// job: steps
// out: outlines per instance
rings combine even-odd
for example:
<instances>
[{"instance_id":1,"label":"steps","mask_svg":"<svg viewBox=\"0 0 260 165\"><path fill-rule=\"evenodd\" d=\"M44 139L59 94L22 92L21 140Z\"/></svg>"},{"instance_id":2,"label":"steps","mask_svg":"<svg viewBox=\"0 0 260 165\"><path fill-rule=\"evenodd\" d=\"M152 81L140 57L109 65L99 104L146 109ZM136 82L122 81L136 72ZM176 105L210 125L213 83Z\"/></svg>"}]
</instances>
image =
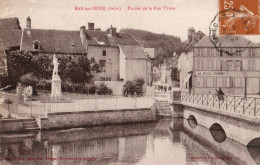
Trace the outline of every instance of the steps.
<instances>
[{"instance_id":1,"label":"steps","mask_svg":"<svg viewBox=\"0 0 260 165\"><path fill-rule=\"evenodd\" d=\"M27 131L32 130L39 130L40 129L36 121L34 120L30 121L25 121L23 122L23 126L24 130L29 130Z\"/></svg>"},{"instance_id":2,"label":"steps","mask_svg":"<svg viewBox=\"0 0 260 165\"><path fill-rule=\"evenodd\" d=\"M154 104L154 105L156 108L156 115L158 118L171 117L172 117L172 111L170 106L168 102L166 101L156 101Z\"/></svg>"}]
</instances>

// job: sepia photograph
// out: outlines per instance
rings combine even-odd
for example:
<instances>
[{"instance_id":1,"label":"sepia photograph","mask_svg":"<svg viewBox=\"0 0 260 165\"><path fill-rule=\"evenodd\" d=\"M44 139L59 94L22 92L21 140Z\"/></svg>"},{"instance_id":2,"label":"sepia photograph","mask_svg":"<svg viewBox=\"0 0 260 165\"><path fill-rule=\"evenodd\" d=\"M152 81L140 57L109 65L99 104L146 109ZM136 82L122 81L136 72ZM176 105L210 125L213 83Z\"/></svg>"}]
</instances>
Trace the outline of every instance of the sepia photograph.
<instances>
[{"instance_id":1,"label":"sepia photograph","mask_svg":"<svg viewBox=\"0 0 260 165\"><path fill-rule=\"evenodd\" d=\"M0 165L260 165L260 0L1 0L0 5Z\"/></svg>"}]
</instances>

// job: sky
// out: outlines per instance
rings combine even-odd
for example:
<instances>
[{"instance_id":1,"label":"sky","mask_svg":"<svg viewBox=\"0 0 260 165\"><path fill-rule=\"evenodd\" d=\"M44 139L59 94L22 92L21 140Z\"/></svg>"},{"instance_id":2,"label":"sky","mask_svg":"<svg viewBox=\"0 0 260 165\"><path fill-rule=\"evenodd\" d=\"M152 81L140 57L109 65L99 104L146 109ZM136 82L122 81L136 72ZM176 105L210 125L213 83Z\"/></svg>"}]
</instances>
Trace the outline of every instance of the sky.
<instances>
[{"instance_id":1,"label":"sky","mask_svg":"<svg viewBox=\"0 0 260 165\"><path fill-rule=\"evenodd\" d=\"M41 29L79 30L81 26L87 26L88 22L92 22L95 23L95 28L101 28L101 30L105 30L111 26L115 27L119 30L122 28L131 28L145 30L160 34L164 33L165 34L174 35L181 38L182 41L187 40L187 32L188 28L193 27L198 31L199 30L203 32L207 35L209 34L209 27L210 23L218 12L218 0L1 0L0 9L0 18L18 17L22 28L26 27L26 18L30 16L32 23L32 28ZM111 11L93 10L84 11L75 10L75 7L86 7L91 9L96 6L105 7L106 9L110 7L116 7L121 8L121 10L115 11L109 10ZM128 7L135 8L151 7L152 9L160 7L162 10L128 10ZM246 37L253 41L260 43L260 39L259 35L254 37ZM175 8L175 10L163 10L163 5L164 6Z\"/></svg>"}]
</instances>

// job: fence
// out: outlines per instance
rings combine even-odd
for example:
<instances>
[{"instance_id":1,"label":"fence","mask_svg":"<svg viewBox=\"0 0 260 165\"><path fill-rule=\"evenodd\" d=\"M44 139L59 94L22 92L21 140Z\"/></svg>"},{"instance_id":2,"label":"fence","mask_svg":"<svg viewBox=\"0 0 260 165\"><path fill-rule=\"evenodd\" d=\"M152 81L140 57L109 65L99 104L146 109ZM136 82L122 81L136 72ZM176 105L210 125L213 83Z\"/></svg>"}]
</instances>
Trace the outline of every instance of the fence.
<instances>
[{"instance_id":1,"label":"fence","mask_svg":"<svg viewBox=\"0 0 260 165\"><path fill-rule=\"evenodd\" d=\"M113 110L128 109L132 109L151 108L154 102L154 97L149 96L143 97L125 97L119 96L121 97L109 96L93 96L79 97L81 96L64 97L60 99L54 100L50 99L50 97L43 97L36 101L29 101L25 102L21 101L19 102L18 96L14 94L8 94L6 93L1 95L1 97L8 98L12 99L12 103L8 105L4 103L0 104L1 107L5 109L9 113L10 113L12 117L21 118L25 117L27 118L32 116L41 117L46 117L47 113L54 112L67 112L84 111Z\"/></svg>"},{"instance_id":2,"label":"fence","mask_svg":"<svg viewBox=\"0 0 260 165\"><path fill-rule=\"evenodd\" d=\"M181 102L186 103L198 105L205 107L212 108L224 111L251 116L255 117L260 118L260 98L249 97L237 96L223 96L223 99L219 99L219 97L215 94L192 93L187 93L183 92L182 94L181 92Z\"/></svg>"}]
</instances>

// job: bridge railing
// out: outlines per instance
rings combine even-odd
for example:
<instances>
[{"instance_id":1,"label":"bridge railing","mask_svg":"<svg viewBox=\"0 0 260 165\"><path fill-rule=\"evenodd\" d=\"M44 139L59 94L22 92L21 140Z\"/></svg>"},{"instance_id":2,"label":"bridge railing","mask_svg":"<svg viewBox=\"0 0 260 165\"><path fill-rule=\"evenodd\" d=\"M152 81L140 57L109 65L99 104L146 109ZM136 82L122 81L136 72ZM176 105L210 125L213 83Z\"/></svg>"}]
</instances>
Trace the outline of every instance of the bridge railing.
<instances>
[{"instance_id":1,"label":"bridge railing","mask_svg":"<svg viewBox=\"0 0 260 165\"><path fill-rule=\"evenodd\" d=\"M249 97L237 96L223 96L223 98L219 98L218 95L214 94L194 93L181 92L181 101L184 103L192 104L206 107L235 113L240 114L257 117L258 118L260 118L260 98Z\"/></svg>"}]
</instances>

